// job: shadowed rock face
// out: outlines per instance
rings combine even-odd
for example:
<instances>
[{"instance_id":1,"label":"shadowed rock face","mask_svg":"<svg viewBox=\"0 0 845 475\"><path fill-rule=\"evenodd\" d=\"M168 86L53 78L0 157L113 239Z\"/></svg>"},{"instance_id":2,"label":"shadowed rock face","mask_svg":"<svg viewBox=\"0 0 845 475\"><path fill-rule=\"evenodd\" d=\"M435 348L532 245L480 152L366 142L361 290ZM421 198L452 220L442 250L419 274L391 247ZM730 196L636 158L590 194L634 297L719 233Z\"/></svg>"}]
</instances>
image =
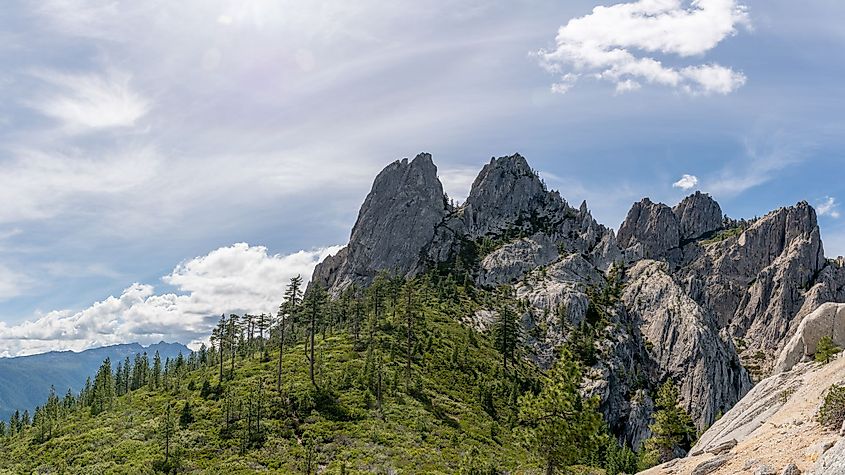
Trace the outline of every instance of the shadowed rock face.
<instances>
[{"instance_id":1,"label":"shadowed rock face","mask_svg":"<svg viewBox=\"0 0 845 475\"><path fill-rule=\"evenodd\" d=\"M634 204L620 228L618 235L618 243L626 253L630 260L647 259L658 259L667 257L671 251L679 249L681 238L680 223L674 212L667 206L661 203L653 203L649 198L645 198L639 202Z\"/></svg>"},{"instance_id":2,"label":"shadowed rock face","mask_svg":"<svg viewBox=\"0 0 845 475\"><path fill-rule=\"evenodd\" d=\"M679 387L681 400L700 429L712 424L717 415L729 409L752 387L749 372L760 379L768 374L779 351L795 333L802 318L827 301L845 301L845 264L826 262L814 210L805 202L775 211L753 222L729 220L711 197L697 191L672 208L645 198L633 205L617 234L594 220L585 203L574 209L555 191L549 191L521 155L494 158L482 168L464 205L455 208L446 203L435 165L427 153L413 159L394 162L379 174L365 201L346 247L316 267L312 281L325 285L336 295L351 284L368 285L380 271L410 277L435 267L467 273L481 288L509 284L527 305L521 319L532 360L544 369L554 364L557 347L570 341L573 328L584 321L590 303L589 292L606 288L616 264L625 264L619 300L606 309L607 327L599 329L595 344L601 360L585 370L584 393L601 397L601 407L610 428L636 448L649 435L653 404L648 393L670 378ZM495 308L484 308L464 321L487 322L495 316Z\"/></svg>"},{"instance_id":3,"label":"shadowed rock face","mask_svg":"<svg viewBox=\"0 0 845 475\"><path fill-rule=\"evenodd\" d=\"M687 241L696 239L723 228L723 221L722 210L718 203L708 195L697 191L696 193L685 198L677 205L672 209L678 219L680 230L680 237L682 241Z\"/></svg>"},{"instance_id":4,"label":"shadowed rock face","mask_svg":"<svg viewBox=\"0 0 845 475\"><path fill-rule=\"evenodd\" d=\"M463 209L464 232L468 235L474 237L499 234L510 229L531 229L542 219L555 219L555 212L565 212L568 208L558 195L548 193L541 181L522 156L518 155L491 159L489 163L484 166L474 182Z\"/></svg>"},{"instance_id":5,"label":"shadowed rock face","mask_svg":"<svg viewBox=\"0 0 845 475\"><path fill-rule=\"evenodd\" d=\"M335 291L339 291L354 283L366 285L382 270L396 275L409 276L421 270L420 255L422 250L432 239L435 228L447 214L442 185L437 176L437 170L429 154L422 153L410 162L406 159L392 163L376 177L371 191L364 201L352 231L349 243L344 250L320 264L314 272L315 281Z\"/></svg>"}]
</instances>

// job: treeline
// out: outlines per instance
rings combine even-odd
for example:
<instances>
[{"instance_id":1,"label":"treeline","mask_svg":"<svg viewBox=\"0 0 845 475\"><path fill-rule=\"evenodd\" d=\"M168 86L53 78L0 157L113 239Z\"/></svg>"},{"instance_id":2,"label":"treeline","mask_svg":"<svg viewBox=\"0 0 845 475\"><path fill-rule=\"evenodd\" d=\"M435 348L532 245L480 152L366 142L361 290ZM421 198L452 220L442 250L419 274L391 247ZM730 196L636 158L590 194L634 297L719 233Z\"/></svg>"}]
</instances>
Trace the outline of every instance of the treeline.
<instances>
[{"instance_id":1,"label":"treeline","mask_svg":"<svg viewBox=\"0 0 845 475\"><path fill-rule=\"evenodd\" d=\"M28 413L13 415L7 427L0 423L4 436L28 433L40 444L61 433L64 420L82 411L92 418L116 407L116 401L130 401L138 391L165 396L166 402L158 411L156 422L162 457L154 467L167 473L178 469L183 460L178 431L192 427L197 418L191 400L207 401L220 408L215 437L235 443L241 454L262 447L270 437L289 439L301 448L302 472L311 474L322 461L320 445L325 436L308 428L315 413L340 422L373 418L383 421L388 417L387 406L412 398L450 428L462 428L446 407L437 404L434 393L449 390L456 397L476 404L490 423L485 433L472 426L473 437L497 444L522 444L550 474L574 464L604 467L609 475L635 472L639 458L607 431L595 399L584 399L580 392L582 360L563 347L558 365L543 376L523 355L520 318L525 307L507 287L491 293L457 281L450 275L431 274L411 280L381 275L367 288L352 286L332 297L317 284L304 289L300 276L290 280L276 314L221 315L210 336L210 344L188 355L162 361L158 353L127 358L114 367L108 358L79 394L67 393L61 400L53 391L45 404L36 409L31 422ZM686 423L677 425L677 394L668 390L659 403L671 420L661 426L666 432L648 444L648 460L639 460L640 465L658 462L675 444L689 442L670 431L689 429ZM495 454L481 456L473 444L460 463L460 473L501 474ZM483 307L497 309L490 332L482 333L455 323ZM360 394L361 408L349 402L348 394ZM338 355L332 345L352 345ZM325 354L336 355L330 368Z\"/></svg>"}]
</instances>

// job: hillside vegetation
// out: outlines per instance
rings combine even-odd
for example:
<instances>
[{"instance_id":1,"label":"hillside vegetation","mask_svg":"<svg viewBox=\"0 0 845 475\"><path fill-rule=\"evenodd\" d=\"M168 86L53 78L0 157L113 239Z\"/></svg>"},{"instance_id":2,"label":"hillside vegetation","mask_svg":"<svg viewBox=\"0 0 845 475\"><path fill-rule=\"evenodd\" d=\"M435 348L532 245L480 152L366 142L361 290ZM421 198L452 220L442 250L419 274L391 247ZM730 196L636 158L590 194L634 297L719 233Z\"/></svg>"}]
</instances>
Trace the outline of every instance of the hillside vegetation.
<instances>
[{"instance_id":1,"label":"hillside vegetation","mask_svg":"<svg viewBox=\"0 0 845 475\"><path fill-rule=\"evenodd\" d=\"M211 344L185 358L104 362L93 382L77 395L51 396L30 421L15 416L0 439L0 473L392 473L552 473L575 465L579 474L593 471L585 466L606 466L612 474L632 467L634 454L617 446L614 438L607 435L595 400L583 400L579 394L580 368L565 352L549 380L520 355L514 308L519 305L507 292L485 292L433 274L413 281L380 278L365 291L352 289L333 300L315 286L302 296L296 280L289 286L278 316L224 316L211 336ZM483 335L459 322L483 303L503 309L492 333Z\"/></svg>"}]
</instances>

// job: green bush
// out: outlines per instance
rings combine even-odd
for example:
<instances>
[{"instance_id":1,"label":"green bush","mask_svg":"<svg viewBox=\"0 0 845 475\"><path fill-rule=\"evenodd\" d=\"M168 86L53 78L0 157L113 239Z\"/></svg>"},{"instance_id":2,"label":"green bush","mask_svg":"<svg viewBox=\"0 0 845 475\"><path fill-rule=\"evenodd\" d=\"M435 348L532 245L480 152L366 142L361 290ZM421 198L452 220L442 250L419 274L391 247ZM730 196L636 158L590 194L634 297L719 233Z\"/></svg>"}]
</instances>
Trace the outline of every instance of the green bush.
<instances>
[{"instance_id":1,"label":"green bush","mask_svg":"<svg viewBox=\"0 0 845 475\"><path fill-rule=\"evenodd\" d=\"M830 429L839 429L845 419L845 386L833 384L828 390L824 397L824 401L817 415L818 422L824 427Z\"/></svg>"},{"instance_id":2,"label":"green bush","mask_svg":"<svg viewBox=\"0 0 845 475\"><path fill-rule=\"evenodd\" d=\"M833 343L831 336L823 336L820 340L817 346L815 355L815 359L818 363L826 364L830 362L831 357L842 351L840 347Z\"/></svg>"}]
</instances>

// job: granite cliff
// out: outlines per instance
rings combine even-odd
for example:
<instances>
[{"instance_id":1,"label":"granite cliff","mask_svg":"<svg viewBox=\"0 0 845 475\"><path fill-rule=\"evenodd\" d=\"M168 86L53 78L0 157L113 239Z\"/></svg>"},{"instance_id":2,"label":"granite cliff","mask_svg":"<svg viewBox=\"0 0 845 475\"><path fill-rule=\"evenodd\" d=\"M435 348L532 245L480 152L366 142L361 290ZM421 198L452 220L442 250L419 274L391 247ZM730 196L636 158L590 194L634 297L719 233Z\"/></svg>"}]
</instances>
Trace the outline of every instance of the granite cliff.
<instances>
[{"instance_id":1,"label":"granite cliff","mask_svg":"<svg viewBox=\"0 0 845 475\"><path fill-rule=\"evenodd\" d=\"M588 366L583 391L601 397L601 408L612 430L636 449L650 433L653 389L669 378L679 387L682 403L702 432L752 390L753 382L771 374L779 354L795 336L804 318L826 302L845 300L845 272L841 261L826 260L814 209L805 202L781 208L753 221L729 219L711 196L696 191L673 207L645 198L633 205L617 232L595 221L585 203L573 208L557 191L550 191L520 154L494 158L481 169L464 204L455 207L446 200L430 154L419 154L415 159L393 162L379 174L362 206L347 247L317 266L312 279L336 295L351 286L367 286L379 272L410 278L429 271L451 273L486 289L508 284L524 304L522 323L530 356L540 367L549 367L555 361L555 350L585 330L594 334L598 357ZM495 309L483 309L466 319L482 328Z\"/></svg>"}]
</instances>

